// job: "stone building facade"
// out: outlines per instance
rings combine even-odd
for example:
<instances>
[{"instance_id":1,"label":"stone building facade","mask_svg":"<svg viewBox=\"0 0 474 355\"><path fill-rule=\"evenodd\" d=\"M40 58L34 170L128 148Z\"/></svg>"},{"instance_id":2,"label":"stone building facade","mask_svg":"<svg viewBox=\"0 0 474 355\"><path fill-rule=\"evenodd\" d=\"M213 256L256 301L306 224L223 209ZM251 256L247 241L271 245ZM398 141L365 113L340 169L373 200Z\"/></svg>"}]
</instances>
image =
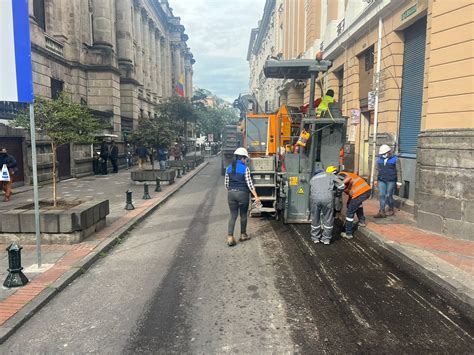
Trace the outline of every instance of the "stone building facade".
<instances>
[{"instance_id":1,"label":"stone building facade","mask_svg":"<svg viewBox=\"0 0 474 355\"><path fill-rule=\"evenodd\" d=\"M323 91L332 88L344 115L348 117L347 152L352 158L349 168L366 178L370 176L375 113L372 100L378 89L379 103L376 149L382 144L389 144L401 156L403 184L399 200L406 208L414 213L418 226L435 232L472 240L474 236L474 198L471 187L474 182L474 23L472 16L474 4L471 0L441 1L416 0L305 0L305 49L293 57L313 58L318 51L323 51L325 59L332 60L332 66L327 74L320 77ZM376 75L379 18L381 22L380 77ZM308 88L306 88L298 100L308 103Z\"/></svg>"},{"instance_id":2,"label":"stone building facade","mask_svg":"<svg viewBox=\"0 0 474 355\"><path fill-rule=\"evenodd\" d=\"M157 103L176 94L176 86L181 77L184 81L185 97L192 97L193 56L186 43L188 37L179 17L175 16L167 0L29 0L31 46L34 89L36 95L55 99L63 89L71 92L75 101L88 104L94 115L106 122L105 133L121 141L134 129L140 116L154 116ZM60 166L69 166L64 172L64 177L85 175L91 172L91 147L69 145L61 158L65 161ZM29 165L29 148L25 131L4 128L0 130L0 137L16 155L23 154L25 167ZM51 155L49 144L46 139L38 142L40 180L47 179ZM15 116L19 106L11 103L0 103L0 122L6 123ZM29 179L29 169L25 168L24 178Z\"/></svg>"}]
</instances>

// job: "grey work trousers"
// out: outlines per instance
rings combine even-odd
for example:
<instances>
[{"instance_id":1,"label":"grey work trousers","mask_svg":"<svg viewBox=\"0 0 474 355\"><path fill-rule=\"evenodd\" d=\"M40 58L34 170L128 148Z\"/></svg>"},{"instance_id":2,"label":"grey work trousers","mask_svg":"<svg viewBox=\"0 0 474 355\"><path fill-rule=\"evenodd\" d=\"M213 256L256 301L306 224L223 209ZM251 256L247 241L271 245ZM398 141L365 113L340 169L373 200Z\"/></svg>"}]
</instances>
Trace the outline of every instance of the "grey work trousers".
<instances>
[{"instance_id":1,"label":"grey work trousers","mask_svg":"<svg viewBox=\"0 0 474 355\"><path fill-rule=\"evenodd\" d=\"M247 225L247 216L249 207L250 197L250 193L246 192L233 190L228 190L228 203L230 211L230 216L228 224L228 236L233 236L234 232L235 224L240 211L240 216L241 234L245 234Z\"/></svg>"},{"instance_id":2,"label":"grey work trousers","mask_svg":"<svg viewBox=\"0 0 474 355\"><path fill-rule=\"evenodd\" d=\"M326 201L312 200L311 215L312 220L311 223L311 239L313 240L330 241L332 238L332 233L334 222L334 201L332 200Z\"/></svg>"}]
</instances>

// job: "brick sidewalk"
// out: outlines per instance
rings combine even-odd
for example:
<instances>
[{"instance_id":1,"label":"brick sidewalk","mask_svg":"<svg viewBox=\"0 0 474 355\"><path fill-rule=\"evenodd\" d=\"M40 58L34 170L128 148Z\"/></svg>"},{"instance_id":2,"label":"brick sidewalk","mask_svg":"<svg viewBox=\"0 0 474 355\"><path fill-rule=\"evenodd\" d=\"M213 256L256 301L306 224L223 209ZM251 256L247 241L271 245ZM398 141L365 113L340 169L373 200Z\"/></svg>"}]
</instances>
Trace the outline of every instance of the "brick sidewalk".
<instances>
[{"instance_id":1,"label":"brick sidewalk","mask_svg":"<svg viewBox=\"0 0 474 355\"><path fill-rule=\"evenodd\" d=\"M404 260L409 260L412 264L424 269L424 274L428 273L435 276L442 285L464 302L474 306L474 242L449 237L422 230L417 227L412 215L398 210L395 216L382 219L372 218L378 211L378 199L364 201L364 210L367 220L367 228L360 227L358 232L387 246L404 256Z\"/></svg>"},{"instance_id":2,"label":"brick sidewalk","mask_svg":"<svg viewBox=\"0 0 474 355\"><path fill-rule=\"evenodd\" d=\"M125 231L142 216L164 201L188 181L206 165L203 164L176 181L173 185L162 184L162 192L154 192L154 184L150 184L150 193L152 199L142 201L143 186L133 184L130 180L130 170L123 170L117 174L113 174L102 176L92 176L60 182L58 186L61 196L74 197L79 194L98 195L99 198L109 198L110 204L110 214L107 218L107 226L77 245L42 245L42 257L45 268L38 271L36 267L36 250L34 245L23 246L22 255L22 262L26 276L30 279L29 283L22 288L0 289L0 327L2 327L20 311L35 300L41 293L49 288L56 288L55 284L64 275L80 268L80 264L94 253L100 253L106 243L111 243L110 238ZM25 192L13 196L11 203L0 203L0 210L6 210L22 204L32 199L32 192ZM125 202L125 192L128 188L134 192L134 210L128 211L124 210ZM1 256L1 268L0 272L1 282L6 278L8 263L7 253L3 252ZM48 197L51 190L50 185L40 188L40 198ZM7 245L0 244L0 249L5 250ZM2 328L2 337L8 330Z\"/></svg>"}]
</instances>

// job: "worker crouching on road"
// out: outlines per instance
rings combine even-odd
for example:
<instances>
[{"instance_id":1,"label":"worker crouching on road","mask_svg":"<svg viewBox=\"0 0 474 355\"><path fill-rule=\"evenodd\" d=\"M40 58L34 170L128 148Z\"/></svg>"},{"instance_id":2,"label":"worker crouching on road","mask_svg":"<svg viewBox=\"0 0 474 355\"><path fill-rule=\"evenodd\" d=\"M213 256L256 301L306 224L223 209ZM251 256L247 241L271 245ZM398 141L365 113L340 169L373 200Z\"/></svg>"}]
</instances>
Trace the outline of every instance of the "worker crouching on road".
<instances>
[{"instance_id":1,"label":"worker crouching on road","mask_svg":"<svg viewBox=\"0 0 474 355\"><path fill-rule=\"evenodd\" d=\"M401 167L400 161L397 156L392 155L392 149L387 145L382 145L379 150L379 157L376 162L377 175L377 179L373 184L379 188L379 200L380 206L378 214L373 217L376 218L384 218L388 215L391 216L395 215L393 194L395 187L399 190L402 184ZM386 202L388 205L388 212L386 215L385 208Z\"/></svg>"},{"instance_id":2,"label":"worker crouching on road","mask_svg":"<svg viewBox=\"0 0 474 355\"><path fill-rule=\"evenodd\" d=\"M344 190L345 186L341 178L335 175L337 168L333 166L329 166L325 171L321 169L316 171L315 174L310 181L311 195L311 238L314 243L318 243L321 242L326 245L329 245L332 238L332 234L334 222L334 194L336 189L341 191Z\"/></svg>"},{"instance_id":3,"label":"worker crouching on road","mask_svg":"<svg viewBox=\"0 0 474 355\"><path fill-rule=\"evenodd\" d=\"M233 235L235 224L240 211L241 235L239 241L245 241L250 239L246 232L247 222L247 217L250 200L250 192L255 198L257 205L261 204L260 199L257 194L251 178L250 170L245 163L249 156L247 150L241 147L234 152L234 158L232 163L227 167L225 177L225 186L228 191L228 203L230 211L230 218L228 224L228 235L227 242L228 246L233 246L237 243Z\"/></svg>"},{"instance_id":4,"label":"worker crouching on road","mask_svg":"<svg viewBox=\"0 0 474 355\"><path fill-rule=\"evenodd\" d=\"M371 187L364 179L356 174L349 172L340 172L338 175L344 178L345 189L344 192L348 194L349 198L347 204L347 210L345 224L345 232L340 233L342 238L353 239L353 225L354 217L356 213L359 221L359 226L365 226L365 217L362 203L369 198L371 193Z\"/></svg>"}]
</instances>

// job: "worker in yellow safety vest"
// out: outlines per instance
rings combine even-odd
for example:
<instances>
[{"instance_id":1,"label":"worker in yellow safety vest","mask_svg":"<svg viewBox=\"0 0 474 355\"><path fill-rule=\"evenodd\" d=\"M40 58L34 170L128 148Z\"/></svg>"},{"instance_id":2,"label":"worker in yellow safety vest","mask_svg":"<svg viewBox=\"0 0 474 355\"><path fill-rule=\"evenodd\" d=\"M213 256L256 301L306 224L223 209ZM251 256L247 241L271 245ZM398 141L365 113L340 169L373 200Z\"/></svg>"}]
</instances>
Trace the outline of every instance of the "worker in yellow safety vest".
<instances>
[{"instance_id":1,"label":"worker in yellow safety vest","mask_svg":"<svg viewBox=\"0 0 474 355\"><path fill-rule=\"evenodd\" d=\"M334 92L332 89L328 89L330 90L327 90L326 95L322 98L320 103L317 108L316 115L319 117L321 117L325 111L327 111L329 108L329 104L332 104L334 101Z\"/></svg>"}]
</instances>

